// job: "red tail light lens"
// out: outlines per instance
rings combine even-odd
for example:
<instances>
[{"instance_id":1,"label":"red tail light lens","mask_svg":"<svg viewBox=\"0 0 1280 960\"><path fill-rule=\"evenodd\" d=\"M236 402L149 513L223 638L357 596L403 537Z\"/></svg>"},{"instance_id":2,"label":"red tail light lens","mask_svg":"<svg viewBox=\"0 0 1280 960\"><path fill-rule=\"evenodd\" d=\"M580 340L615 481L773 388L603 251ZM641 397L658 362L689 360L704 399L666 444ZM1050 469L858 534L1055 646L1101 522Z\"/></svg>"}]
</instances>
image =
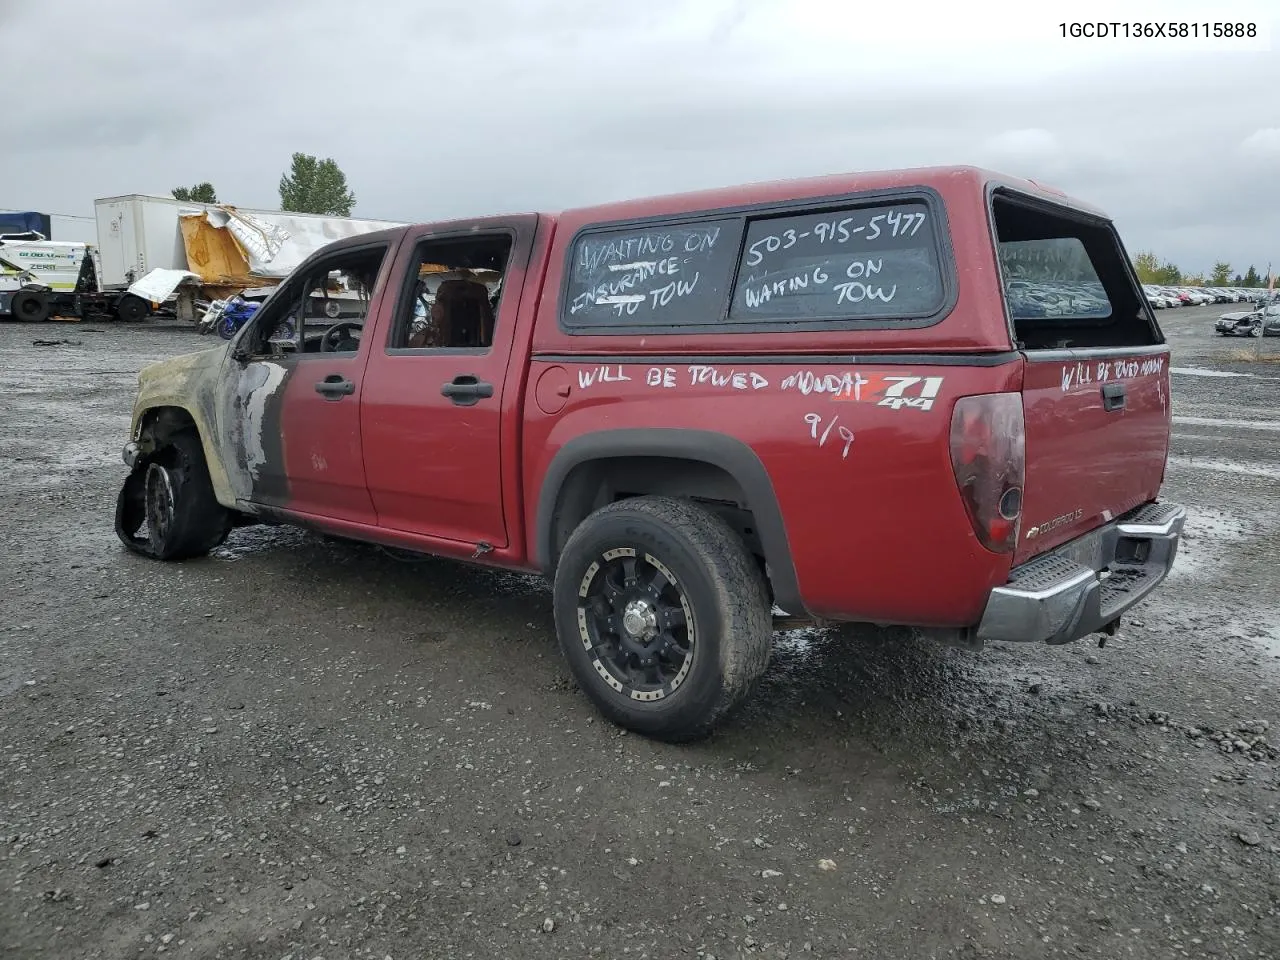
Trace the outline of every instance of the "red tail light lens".
<instances>
[{"instance_id":1,"label":"red tail light lens","mask_svg":"<svg viewBox=\"0 0 1280 960\"><path fill-rule=\"evenodd\" d=\"M953 470L960 493L973 528L983 546L996 553L1011 553L1016 545L1020 523L1025 467L1025 427L1021 393L1011 392L964 397L958 400L953 411L950 434L950 451Z\"/></svg>"}]
</instances>

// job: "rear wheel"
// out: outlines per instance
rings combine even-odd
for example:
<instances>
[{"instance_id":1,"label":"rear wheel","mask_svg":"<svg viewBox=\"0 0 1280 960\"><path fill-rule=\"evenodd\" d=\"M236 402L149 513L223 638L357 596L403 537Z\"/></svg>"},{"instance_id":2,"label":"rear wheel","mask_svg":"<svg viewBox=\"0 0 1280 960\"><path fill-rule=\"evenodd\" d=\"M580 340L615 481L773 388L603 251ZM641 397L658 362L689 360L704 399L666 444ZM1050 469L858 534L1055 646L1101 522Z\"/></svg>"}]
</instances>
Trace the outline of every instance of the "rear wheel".
<instances>
[{"instance_id":1,"label":"rear wheel","mask_svg":"<svg viewBox=\"0 0 1280 960\"><path fill-rule=\"evenodd\" d=\"M157 559L176 561L203 555L224 541L232 526L232 515L216 499L199 439L192 431L185 431L172 436L168 443L135 469L126 480L117 502L116 525L118 537L131 549Z\"/></svg>"},{"instance_id":2,"label":"rear wheel","mask_svg":"<svg viewBox=\"0 0 1280 960\"><path fill-rule=\"evenodd\" d=\"M127 294L120 299L116 306L116 316L121 322L132 323L139 322L151 314L151 304L137 295Z\"/></svg>"},{"instance_id":3,"label":"rear wheel","mask_svg":"<svg viewBox=\"0 0 1280 960\"><path fill-rule=\"evenodd\" d=\"M11 303L11 311L14 318L24 322L41 322L47 319L51 313L51 307L47 294L41 291L29 290L23 290L14 294Z\"/></svg>"},{"instance_id":4,"label":"rear wheel","mask_svg":"<svg viewBox=\"0 0 1280 960\"><path fill-rule=\"evenodd\" d=\"M689 501L647 496L618 501L591 514L570 536L557 565L554 584L555 619L561 648L579 684L604 715L617 724L656 739L681 742L705 736L747 698L768 665L772 641L772 618L766 585L755 559L732 529L719 516Z\"/></svg>"}]
</instances>

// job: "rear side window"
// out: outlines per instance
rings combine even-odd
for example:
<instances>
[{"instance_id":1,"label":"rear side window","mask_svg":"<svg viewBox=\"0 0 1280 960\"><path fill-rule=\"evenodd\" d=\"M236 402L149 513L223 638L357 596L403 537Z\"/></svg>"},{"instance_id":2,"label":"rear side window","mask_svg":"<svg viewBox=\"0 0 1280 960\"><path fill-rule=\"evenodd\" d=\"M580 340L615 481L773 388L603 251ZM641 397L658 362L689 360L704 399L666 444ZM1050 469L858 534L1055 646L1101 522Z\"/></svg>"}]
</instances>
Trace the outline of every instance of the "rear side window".
<instances>
[{"instance_id":1,"label":"rear side window","mask_svg":"<svg viewBox=\"0 0 1280 960\"><path fill-rule=\"evenodd\" d=\"M766 330L781 327L816 331L831 327L878 325L926 325L945 311L951 292L949 262L944 259L945 226L935 223L937 207L913 193L896 198L879 198L800 212L748 212L717 218L584 231L572 243L561 310L562 326L570 331L617 333L703 328Z\"/></svg>"},{"instance_id":2,"label":"rear side window","mask_svg":"<svg viewBox=\"0 0 1280 960\"><path fill-rule=\"evenodd\" d=\"M1130 273L1127 259L1113 226L1065 208L1009 193L997 192L991 202L1005 300L1018 345L1024 350L1146 346L1162 342L1162 337L1151 318L1144 293Z\"/></svg>"},{"instance_id":3,"label":"rear side window","mask_svg":"<svg viewBox=\"0 0 1280 960\"><path fill-rule=\"evenodd\" d=\"M749 224L729 315L730 321L891 318L926 317L943 307L945 296L931 213L927 205L919 202L755 220Z\"/></svg>"}]
</instances>

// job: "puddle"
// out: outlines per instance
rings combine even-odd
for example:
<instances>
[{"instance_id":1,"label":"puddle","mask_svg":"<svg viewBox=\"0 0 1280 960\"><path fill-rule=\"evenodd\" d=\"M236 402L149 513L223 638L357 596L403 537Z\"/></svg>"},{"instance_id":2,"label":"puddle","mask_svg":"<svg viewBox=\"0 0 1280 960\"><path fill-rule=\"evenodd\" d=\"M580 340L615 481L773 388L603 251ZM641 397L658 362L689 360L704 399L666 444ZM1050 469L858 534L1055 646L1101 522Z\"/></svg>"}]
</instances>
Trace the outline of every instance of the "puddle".
<instances>
[{"instance_id":1,"label":"puddle","mask_svg":"<svg viewBox=\"0 0 1280 960\"><path fill-rule=\"evenodd\" d=\"M1248 420L1213 418L1176 415L1172 417L1172 423L1193 426L1222 427L1231 428L1270 431L1280 431L1280 421Z\"/></svg>"},{"instance_id":2,"label":"puddle","mask_svg":"<svg viewBox=\"0 0 1280 960\"><path fill-rule=\"evenodd\" d=\"M24 682L16 673L10 676L0 675L0 696L3 696L15 693L23 687Z\"/></svg>"},{"instance_id":3,"label":"puddle","mask_svg":"<svg viewBox=\"0 0 1280 960\"><path fill-rule=\"evenodd\" d=\"M1268 611L1268 615L1254 622L1248 622L1237 619L1230 620L1226 625L1228 630L1234 635L1259 644L1266 653L1276 659L1280 659L1280 625L1265 627L1258 624L1277 619L1275 611Z\"/></svg>"},{"instance_id":4,"label":"puddle","mask_svg":"<svg viewBox=\"0 0 1280 960\"><path fill-rule=\"evenodd\" d=\"M1254 461L1239 461L1216 458L1208 458L1171 455L1168 459L1169 466L1207 470L1217 472L1256 477L1271 480L1280 480L1280 466L1269 463Z\"/></svg>"},{"instance_id":5,"label":"puddle","mask_svg":"<svg viewBox=\"0 0 1280 960\"><path fill-rule=\"evenodd\" d=\"M1197 507L1189 511L1176 558L1168 578L1170 582L1199 575L1207 565L1215 572L1225 560L1229 548L1262 532L1257 522L1219 510Z\"/></svg>"},{"instance_id":6,"label":"puddle","mask_svg":"<svg viewBox=\"0 0 1280 960\"><path fill-rule=\"evenodd\" d=\"M308 531L296 527L263 525L243 527L233 530L224 543L209 554L212 558L221 561L237 561L246 557L275 550L289 549L307 541L311 536Z\"/></svg>"},{"instance_id":7,"label":"puddle","mask_svg":"<svg viewBox=\"0 0 1280 960\"><path fill-rule=\"evenodd\" d=\"M782 631L776 631L774 635L774 649L786 656L804 658L815 644L825 639L828 631L820 628L808 627Z\"/></svg>"},{"instance_id":8,"label":"puddle","mask_svg":"<svg viewBox=\"0 0 1280 960\"><path fill-rule=\"evenodd\" d=\"M1170 373L1194 376L1209 377L1223 377L1227 378L1244 377L1254 377L1254 374L1214 370L1205 368L1187 367L1169 367Z\"/></svg>"}]
</instances>

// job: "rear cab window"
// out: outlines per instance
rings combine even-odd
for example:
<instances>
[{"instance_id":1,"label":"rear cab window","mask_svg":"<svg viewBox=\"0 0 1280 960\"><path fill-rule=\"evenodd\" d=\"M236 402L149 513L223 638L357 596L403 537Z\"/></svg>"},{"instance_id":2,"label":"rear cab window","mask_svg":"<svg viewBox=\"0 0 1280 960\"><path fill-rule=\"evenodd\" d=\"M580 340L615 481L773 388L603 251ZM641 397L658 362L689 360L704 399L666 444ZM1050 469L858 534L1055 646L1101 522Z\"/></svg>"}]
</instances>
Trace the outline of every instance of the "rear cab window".
<instances>
[{"instance_id":1,"label":"rear cab window","mask_svg":"<svg viewBox=\"0 0 1280 960\"><path fill-rule=\"evenodd\" d=\"M637 225L586 228L573 240L561 303L561 326L566 332L584 334L777 330L812 331L926 326L942 319L953 301L952 265L939 197L912 191L901 195L841 202L809 202L806 209L769 209L714 216L695 216Z\"/></svg>"},{"instance_id":2,"label":"rear cab window","mask_svg":"<svg viewBox=\"0 0 1280 960\"><path fill-rule=\"evenodd\" d=\"M1057 205L996 190L991 207L1005 302L1019 350L1143 347L1161 344L1163 339L1152 318L1145 294L1133 275L1113 226Z\"/></svg>"}]
</instances>

